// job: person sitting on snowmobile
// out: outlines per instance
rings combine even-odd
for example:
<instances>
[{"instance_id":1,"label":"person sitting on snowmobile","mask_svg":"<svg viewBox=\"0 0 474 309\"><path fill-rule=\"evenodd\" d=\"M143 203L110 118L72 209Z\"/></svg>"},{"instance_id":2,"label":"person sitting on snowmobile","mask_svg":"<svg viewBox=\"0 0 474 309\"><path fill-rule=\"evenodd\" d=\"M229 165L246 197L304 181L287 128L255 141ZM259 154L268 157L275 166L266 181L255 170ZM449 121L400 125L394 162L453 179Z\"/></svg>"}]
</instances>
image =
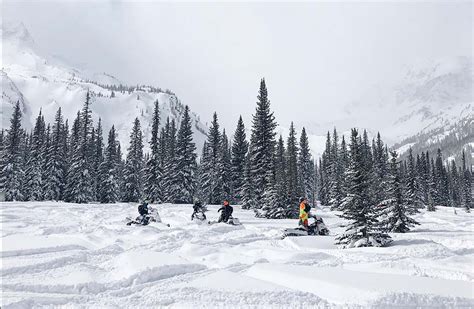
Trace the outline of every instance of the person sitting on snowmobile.
<instances>
[{"instance_id":1,"label":"person sitting on snowmobile","mask_svg":"<svg viewBox=\"0 0 474 309\"><path fill-rule=\"evenodd\" d=\"M193 206L193 213L191 217L191 221L192 220L196 217L201 220L205 220L206 219L206 215L203 213L207 210L205 208L199 200L196 200ZM199 218L202 217L202 219Z\"/></svg>"},{"instance_id":2,"label":"person sitting on snowmobile","mask_svg":"<svg viewBox=\"0 0 474 309\"><path fill-rule=\"evenodd\" d=\"M221 215L219 218L218 223L223 222L227 222L231 216L233 212L233 208L234 207L230 206L228 199L224 200L223 205L218 211L218 212L222 211Z\"/></svg>"},{"instance_id":3,"label":"person sitting on snowmobile","mask_svg":"<svg viewBox=\"0 0 474 309\"><path fill-rule=\"evenodd\" d=\"M308 218L310 213L311 207L305 197L301 197L299 201L300 201L300 205L299 207L300 209L299 216L300 222L299 220L299 225L302 225L307 231L308 227Z\"/></svg>"},{"instance_id":4,"label":"person sitting on snowmobile","mask_svg":"<svg viewBox=\"0 0 474 309\"><path fill-rule=\"evenodd\" d=\"M145 201L143 201L140 205L139 203L138 209L139 215L136 220L140 222L141 224L146 225L149 223L149 219L148 214L149 214L148 203Z\"/></svg>"}]
</instances>

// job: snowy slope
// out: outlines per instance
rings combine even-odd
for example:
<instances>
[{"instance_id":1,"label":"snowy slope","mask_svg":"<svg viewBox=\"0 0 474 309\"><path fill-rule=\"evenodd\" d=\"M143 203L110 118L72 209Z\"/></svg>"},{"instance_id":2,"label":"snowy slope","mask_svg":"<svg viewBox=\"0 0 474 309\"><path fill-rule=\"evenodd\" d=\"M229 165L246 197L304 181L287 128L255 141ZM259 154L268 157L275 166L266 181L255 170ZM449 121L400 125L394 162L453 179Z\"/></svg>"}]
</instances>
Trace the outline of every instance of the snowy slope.
<instances>
[{"instance_id":1,"label":"snowy slope","mask_svg":"<svg viewBox=\"0 0 474 309\"><path fill-rule=\"evenodd\" d=\"M364 124L369 127L379 127L384 136L398 141L415 134L450 125L467 116L474 117L473 79L472 58L468 57L454 57L450 58L424 60L403 68L399 77L389 77L380 84L367 90L365 95L346 107L346 115L359 125Z\"/></svg>"},{"instance_id":2,"label":"snowy slope","mask_svg":"<svg viewBox=\"0 0 474 309\"><path fill-rule=\"evenodd\" d=\"M400 150L408 150L409 145L439 143L442 149L443 136L439 136L440 132L446 136L450 133L459 134L458 128L467 123L474 124L474 98L473 93L474 85L472 57L453 57L438 59L425 59L407 66L401 69L399 76L388 76L375 85L367 89L360 98L354 98L353 102L345 106L344 111L325 121L321 120L316 124L309 123L305 125L312 136L322 136L324 132L335 127L341 132L347 131L352 127L367 129L370 135L374 136L379 130L384 141L390 145L395 145ZM313 137L315 141L320 140L319 146L311 145L322 149L326 139ZM458 153L466 142L462 141L457 149ZM469 136L467 143L474 142L474 136Z\"/></svg>"},{"instance_id":3,"label":"snowy slope","mask_svg":"<svg viewBox=\"0 0 474 309\"><path fill-rule=\"evenodd\" d=\"M318 209L331 231L331 237L291 237L281 240L282 228L296 226L296 220L271 220L255 218L253 212L235 207L234 215L242 221L243 226L230 226L225 224L201 225L190 221L191 205L157 205L163 221L172 225L126 226L123 221L125 216L135 216L137 205L121 204L99 205L91 204L85 205L49 202L13 202L1 204L1 235L2 307L72 306L101 307L145 307L200 308L204 307L247 308L265 307L284 308L433 307L474 307L474 237L472 230L474 215L459 210L456 216L450 208L441 207L434 213L423 212L416 218L422 223L412 233L392 235L394 242L391 247L379 248L338 249L333 245L334 235L341 232L341 219L333 213ZM217 206L211 206L207 216L211 219L217 218Z\"/></svg>"},{"instance_id":4,"label":"snowy slope","mask_svg":"<svg viewBox=\"0 0 474 309\"><path fill-rule=\"evenodd\" d=\"M118 91L114 92L115 97L111 97L112 91L106 85L120 85L121 83L117 78L106 73L96 73L74 69L63 62L48 55L43 55L26 28L21 24L3 24L1 40L3 53L1 66L2 86L2 128L8 127L13 106L18 100L22 104L22 110L25 115L23 120L25 127L31 128L41 107L47 121L52 121L58 107L62 107L65 116L72 122L78 110L82 107L87 89L91 91L93 117L97 120L100 116L107 131L114 123L123 149L127 146L132 123L136 116L140 119L147 142L149 138L154 101L158 100L160 104L162 127L167 116L179 122L185 108L176 96L168 91L160 91L151 87L141 87L122 93ZM206 127L200 120L199 115L191 114L195 133L194 138L199 150L205 139Z\"/></svg>"}]
</instances>

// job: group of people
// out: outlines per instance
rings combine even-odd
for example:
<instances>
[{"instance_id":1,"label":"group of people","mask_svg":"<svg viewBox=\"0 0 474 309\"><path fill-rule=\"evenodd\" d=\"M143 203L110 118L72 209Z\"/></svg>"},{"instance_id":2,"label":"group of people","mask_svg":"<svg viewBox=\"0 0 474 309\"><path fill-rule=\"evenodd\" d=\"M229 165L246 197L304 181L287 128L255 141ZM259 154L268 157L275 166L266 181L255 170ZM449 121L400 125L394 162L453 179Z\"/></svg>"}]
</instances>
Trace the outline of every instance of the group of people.
<instances>
[{"instance_id":1,"label":"group of people","mask_svg":"<svg viewBox=\"0 0 474 309\"><path fill-rule=\"evenodd\" d=\"M218 209L218 212L222 212L218 220L218 223L223 222L227 223L232 216L233 211L233 207L230 204L229 200L225 199L222 207ZM191 217L191 221L195 218L199 218L199 219L203 220L207 219L204 213L207 209L206 210L205 206L198 200L197 199L193 206L193 213Z\"/></svg>"},{"instance_id":2,"label":"group of people","mask_svg":"<svg viewBox=\"0 0 474 309\"><path fill-rule=\"evenodd\" d=\"M299 201L299 225L308 230L308 220L311 215L311 208L306 197L302 197ZM222 207L217 210L222 214L219 216L218 223L223 222L227 223L232 216L233 208L230 204L229 200L225 199ZM147 202L142 202L138 207L139 217L135 220L141 224L145 225L149 224L150 220L150 213ZM207 210L200 200L196 200L193 206L193 213L191 217L191 221L198 217L201 221L206 219L205 212Z\"/></svg>"}]
</instances>

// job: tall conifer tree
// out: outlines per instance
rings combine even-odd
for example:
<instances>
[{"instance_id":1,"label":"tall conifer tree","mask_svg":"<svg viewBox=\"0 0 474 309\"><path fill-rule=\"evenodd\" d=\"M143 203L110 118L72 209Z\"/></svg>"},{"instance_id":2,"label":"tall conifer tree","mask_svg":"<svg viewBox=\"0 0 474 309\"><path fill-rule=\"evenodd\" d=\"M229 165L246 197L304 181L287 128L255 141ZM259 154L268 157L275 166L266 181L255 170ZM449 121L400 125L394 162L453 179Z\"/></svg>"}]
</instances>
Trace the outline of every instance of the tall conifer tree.
<instances>
[{"instance_id":1,"label":"tall conifer tree","mask_svg":"<svg viewBox=\"0 0 474 309\"><path fill-rule=\"evenodd\" d=\"M142 133L139 119L136 117L130 137L130 144L127 155L124 173L125 183L124 202L139 202L142 197L143 161L143 148Z\"/></svg>"},{"instance_id":2,"label":"tall conifer tree","mask_svg":"<svg viewBox=\"0 0 474 309\"><path fill-rule=\"evenodd\" d=\"M270 109L270 102L265 82L265 79L261 79L256 111L253 117L252 132L250 141L252 145L250 148L250 172L253 179L254 186L255 200L253 204L256 208L261 208L265 202L265 197L271 192L274 174L274 165L273 167L275 148L275 129L277 125L273 113Z\"/></svg>"}]
</instances>

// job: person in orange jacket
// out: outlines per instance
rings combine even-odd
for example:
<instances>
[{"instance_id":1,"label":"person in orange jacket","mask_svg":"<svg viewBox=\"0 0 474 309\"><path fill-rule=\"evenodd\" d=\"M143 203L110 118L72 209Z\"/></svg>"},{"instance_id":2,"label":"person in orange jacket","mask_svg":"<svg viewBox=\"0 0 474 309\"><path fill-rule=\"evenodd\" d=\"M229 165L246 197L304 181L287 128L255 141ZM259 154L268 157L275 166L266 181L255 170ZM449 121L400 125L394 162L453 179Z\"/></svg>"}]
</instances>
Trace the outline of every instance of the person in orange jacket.
<instances>
[{"instance_id":1,"label":"person in orange jacket","mask_svg":"<svg viewBox=\"0 0 474 309\"><path fill-rule=\"evenodd\" d=\"M299 217L300 221L299 224L303 226L306 230L308 227L308 219L311 208L307 200L307 198L303 197L301 197L299 201L300 201L299 213Z\"/></svg>"}]
</instances>

